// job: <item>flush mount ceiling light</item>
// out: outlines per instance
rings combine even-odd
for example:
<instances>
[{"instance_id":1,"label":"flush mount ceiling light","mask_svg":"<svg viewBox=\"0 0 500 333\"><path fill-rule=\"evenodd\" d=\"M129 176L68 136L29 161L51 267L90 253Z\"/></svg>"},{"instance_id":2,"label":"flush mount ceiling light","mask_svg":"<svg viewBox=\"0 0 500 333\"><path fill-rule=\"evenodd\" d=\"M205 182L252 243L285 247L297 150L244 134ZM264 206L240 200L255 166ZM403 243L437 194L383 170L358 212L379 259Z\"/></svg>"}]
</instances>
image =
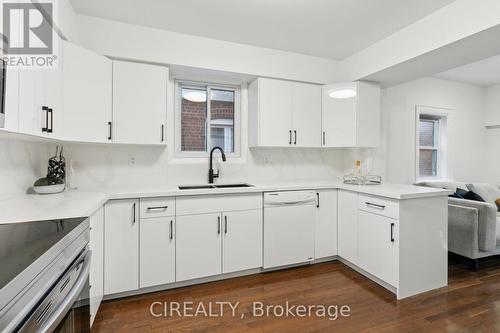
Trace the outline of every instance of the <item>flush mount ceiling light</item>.
<instances>
[{"instance_id":1,"label":"flush mount ceiling light","mask_svg":"<svg viewBox=\"0 0 500 333\"><path fill-rule=\"evenodd\" d=\"M331 98L340 99L351 98L355 96L356 96L357 92L355 89L350 88L348 89L344 89L334 90L329 93L329 95Z\"/></svg>"},{"instance_id":2,"label":"flush mount ceiling light","mask_svg":"<svg viewBox=\"0 0 500 333\"><path fill-rule=\"evenodd\" d=\"M206 92L202 91L187 91L189 92L184 92L182 95L183 98L189 101L198 103L202 102L206 102L207 98L206 97Z\"/></svg>"}]
</instances>

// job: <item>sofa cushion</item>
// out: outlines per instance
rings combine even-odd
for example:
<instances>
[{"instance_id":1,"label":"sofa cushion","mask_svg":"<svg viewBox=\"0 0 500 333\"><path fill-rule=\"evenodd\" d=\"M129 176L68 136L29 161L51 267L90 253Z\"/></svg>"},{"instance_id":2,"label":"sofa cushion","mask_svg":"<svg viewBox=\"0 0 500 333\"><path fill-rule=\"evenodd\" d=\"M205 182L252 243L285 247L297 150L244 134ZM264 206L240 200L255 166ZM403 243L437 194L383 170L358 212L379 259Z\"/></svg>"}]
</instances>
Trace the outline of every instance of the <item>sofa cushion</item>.
<instances>
[{"instance_id":1,"label":"sofa cushion","mask_svg":"<svg viewBox=\"0 0 500 333\"><path fill-rule=\"evenodd\" d=\"M488 202L496 205L496 200L500 198L500 190L496 185L488 183L472 183L474 184L469 184L466 186L470 189L469 190L474 192L481 196L485 202Z\"/></svg>"},{"instance_id":2,"label":"sofa cushion","mask_svg":"<svg viewBox=\"0 0 500 333\"><path fill-rule=\"evenodd\" d=\"M481 196L476 193L472 191L463 190L459 188L457 188L456 192L458 196L462 197L463 199L470 200L474 201L485 202L485 201Z\"/></svg>"}]
</instances>

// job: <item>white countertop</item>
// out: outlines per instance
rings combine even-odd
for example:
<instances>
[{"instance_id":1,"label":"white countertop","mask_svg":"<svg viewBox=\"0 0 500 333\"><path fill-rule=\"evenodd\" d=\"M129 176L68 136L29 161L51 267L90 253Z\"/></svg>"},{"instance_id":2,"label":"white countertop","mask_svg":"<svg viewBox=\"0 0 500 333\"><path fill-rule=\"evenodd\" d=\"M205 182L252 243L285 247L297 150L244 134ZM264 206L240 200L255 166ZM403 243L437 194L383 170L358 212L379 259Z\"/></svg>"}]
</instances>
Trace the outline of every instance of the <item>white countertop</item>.
<instances>
[{"instance_id":1,"label":"white countertop","mask_svg":"<svg viewBox=\"0 0 500 333\"><path fill-rule=\"evenodd\" d=\"M0 199L0 224L21 222L37 220L44 220L88 216L94 212L107 201L113 199L142 198L149 197L172 196L213 195L247 193L255 193L290 190L314 190L335 188L400 200L424 197L443 196L450 195L451 191L446 190L408 185L386 183L381 185L367 185L363 186L349 185L334 181L313 181L309 182L292 182L268 184L256 184L252 187L215 189L187 190L180 190L176 187L162 187L128 188L108 190L104 192L98 192L83 190L68 190L60 194L44 195L31 194L19 195L8 198Z\"/></svg>"}]
</instances>

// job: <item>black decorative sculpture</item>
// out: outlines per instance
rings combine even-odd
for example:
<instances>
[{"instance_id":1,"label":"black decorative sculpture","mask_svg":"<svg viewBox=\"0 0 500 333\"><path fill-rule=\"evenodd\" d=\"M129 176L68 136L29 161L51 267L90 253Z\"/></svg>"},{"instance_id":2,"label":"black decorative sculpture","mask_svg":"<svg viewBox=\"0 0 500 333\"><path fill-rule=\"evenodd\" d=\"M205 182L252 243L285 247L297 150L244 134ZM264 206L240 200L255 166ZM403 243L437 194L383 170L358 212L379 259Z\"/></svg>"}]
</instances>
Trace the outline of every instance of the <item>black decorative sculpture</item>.
<instances>
[{"instance_id":1,"label":"black decorative sculpture","mask_svg":"<svg viewBox=\"0 0 500 333\"><path fill-rule=\"evenodd\" d=\"M66 174L65 169L66 165L65 158L63 155L63 146L59 151L59 146L57 146L55 155L49 159L48 164L47 176L39 179L35 182L33 187L35 192L42 194L58 193L64 191L66 186L65 181Z\"/></svg>"}]
</instances>

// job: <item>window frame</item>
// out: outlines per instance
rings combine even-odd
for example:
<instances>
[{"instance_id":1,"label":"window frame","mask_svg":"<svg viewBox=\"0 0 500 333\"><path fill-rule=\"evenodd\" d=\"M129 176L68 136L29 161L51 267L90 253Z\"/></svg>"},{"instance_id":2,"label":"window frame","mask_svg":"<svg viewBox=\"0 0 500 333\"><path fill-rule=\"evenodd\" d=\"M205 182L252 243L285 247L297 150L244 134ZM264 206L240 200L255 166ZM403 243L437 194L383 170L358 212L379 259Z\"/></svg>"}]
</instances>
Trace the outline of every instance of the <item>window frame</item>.
<instances>
[{"instance_id":1,"label":"window frame","mask_svg":"<svg viewBox=\"0 0 500 333\"><path fill-rule=\"evenodd\" d=\"M175 117L174 121L175 143L175 158L208 158L210 151L208 147L210 142L211 105L210 100L211 90L219 90L234 91L234 110L233 133L233 138L234 152L226 152L226 157L229 159L241 157L241 127L240 123L241 115L241 86L229 85L206 82L175 80ZM207 151L182 151L182 112L181 107L182 95L181 97L182 88L201 89L199 88L206 89L207 93L207 106L206 129Z\"/></svg>"},{"instance_id":2,"label":"window frame","mask_svg":"<svg viewBox=\"0 0 500 333\"><path fill-rule=\"evenodd\" d=\"M449 169L449 161L448 154L449 150L448 143L448 135L449 109L422 106L416 105L415 138L415 181L417 182L421 181L444 180L448 179L450 174ZM437 158L436 165L436 176L420 176L420 150L427 150L436 151ZM426 121L434 121L434 134L435 138L434 142L434 146L420 146L420 124L421 118Z\"/></svg>"}]
</instances>

